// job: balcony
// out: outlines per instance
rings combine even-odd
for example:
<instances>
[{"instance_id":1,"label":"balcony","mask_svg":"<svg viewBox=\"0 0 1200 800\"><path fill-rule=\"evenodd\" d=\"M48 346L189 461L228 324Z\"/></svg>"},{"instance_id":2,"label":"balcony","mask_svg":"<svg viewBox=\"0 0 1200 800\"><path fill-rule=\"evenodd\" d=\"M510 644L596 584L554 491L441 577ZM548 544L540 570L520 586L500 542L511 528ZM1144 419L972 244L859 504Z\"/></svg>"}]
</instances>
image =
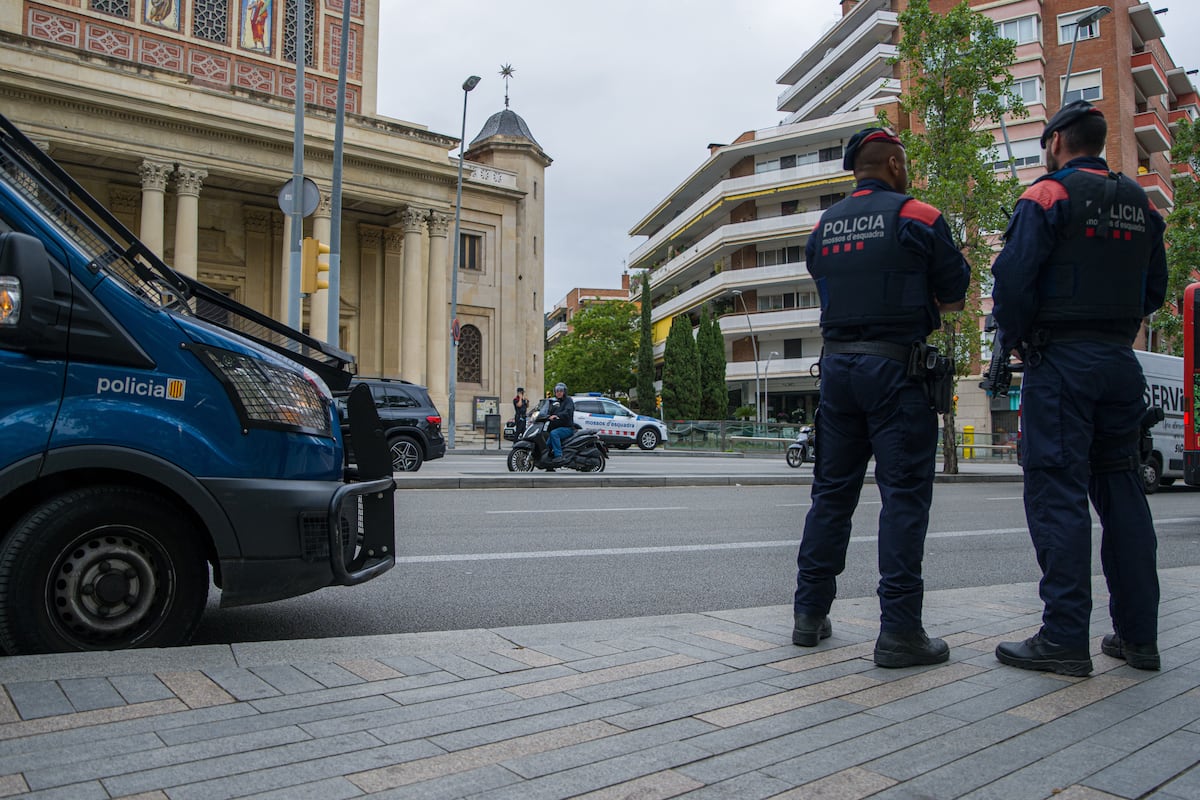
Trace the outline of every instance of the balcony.
<instances>
[{"instance_id":1,"label":"balcony","mask_svg":"<svg viewBox=\"0 0 1200 800\"><path fill-rule=\"evenodd\" d=\"M758 378L767 380L765 391L770 392L771 386L778 386L781 391L783 386L774 382L789 378L797 378L808 379L811 383L801 385L805 388L815 388L816 379L812 375L811 369L819 362L819 356L796 358L773 358L770 362L769 376L765 371L767 364L766 358L762 357L757 363L757 374L755 360L726 362L726 383L747 381L752 382ZM820 340L818 336L812 343L813 350L820 348ZM759 356L764 356L760 350Z\"/></svg>"},{"instance_id":2,"label":"balcony","mask_svg":"<svg viewBox=\"0 0 1200 800\"><path fill-rule=\"evenodd\" d=\"M1145 97L1152 97L1167 93L1168 89L1167 77L1153 53L1149 52L1142 52L1131 55L1131 70L1136 85Z\"/></svg>"},{"instance_id":3,"label":"balcony","mask_svg":"<svg viewBox=\"0 0 1200 800\"><path fill-rule=\"evenodd\" d=\"M666 246L677 236L704 218L712 218L719 205L726 203L738 203L752 196L757 198L799 191L809 184L834 175L844 174L849 182L851 176L842 169L841 159L785 169L764 172L753 175L722 180L692 203L681 213L632 252L628 260L634 269L645 265L639 262L666 250Z\"/></svg>"},{"instance_id":4,"label":"balcony","mask_svg":"<svg viewBox=\"0 0 1200 800\"><path fill-rule=\"evenodd\" d=\"M690 310L711 299L729 294L734 289L747 290L753 288L762 289L801 284L810 278L804 261L769 266L725 271L711 277L671 298L661 300L652 311L652 317L655 322L672 317Z\"/></svg>"},{"instance_id":5,"label":"balcony","mask_svg":"<svg viewBox=\"0 0 1200 800\"><path fill-rule=\"evenodd\" d=\"M746 314L730 312L720 317L720 325L723 336L737 338L748 336L752 326L755 336L761 338L768 334L776 332L788 332L791 338L795 338L795 331L806 329L819 336L820 307L772 310L752 313L748 324Z\"/></svg>"},{"instance_id":6,"label":"balcony","mask_svg":"<svg viewBox=\"0 0 1200 800\"><path fill-rule=\"evenodd\" d=\"M741 247L771 240L806 237L821 217L820 210L730 224L720 226L652 273L650 277L651 289L660 289L667 285L687 283L690 275L701 272L706 277L715 261L724 257Z\"/></svg>"},{"instance_id":7,"label":"balcony","mask_svg":"<svg viewBox=\"0 0 1200 800\"><path fill-rule=\"evenodd\" d=\"M1146 41L1161 39L1166 33L1149 3L1143 2L1129 8L1129 15L1133 32L1143 45Z\"/></svg>"},{"instance_id":8,"label":"balcony","mask_svg":"<svg viewBox=\"0 0 1200 800\"><path fill-rule=\"evenodd\" d=\"M548 344L556 341L568 332L568 324L564 321L555 324L546 330L545 340Z\"/></svg>"},{"instance_id":9,"label":"balcony","mask_svg":"<svg viewBox=\"0 0 1200 800\"><path fill-rule=\"evenodd\" d=\"M1173 188L1169 182L1155 171L1137 175L1137 181L1145 191L1148 197L1155 207L1161 211L1165 211L1173 207Z\"/></svg>"},{"instance_id":10,"label":"balcony","mask_svg":"<svg viewBox=\"0 0 1200 800\"><path fill-rule=\"evenodd\" d=\"M819 42L812 48L777 81L790 84L777 98L777 110L795 112L815 96L820 79L825 76L844 74L866 54L875 50L879 45L889 43L898 26L898 15L894 12L880 10L874 13L860 24L839 43Z\"/></svg>"},{"instance_id":11,"label":"balcony","mask_svg":"<svg viewBox=\"0 0 1200 800\"><path fill-rule=\"evenodd\" d=\"M789 120L801 120L833 114L852 105L851 100L870 88L891 86L887 80L894 78L894 68L887 60L898 56L898 48L894 45L885 43L877 45L844 70L821 70L819 74L813 76L812 86L817 90L811 98L790 115Z\"/></svg>"},{"instance_id":12,"label":"balcony","mask_svg":"<svg viewBox=\"0 0 1200 800\"><path fill-rule=\"evenodd\" d=\"M1171 134L1156 112L1148 111L1134 115L1134 132L1140 147L1148 153L1162 152L1170 150L1172 142Z\"/></svg>"},{"instance_id":13,"label":"balcony","mask_svg":"<svg viewBox=\"0 0 1200 800\"><path fill-rule=\"evenodd\" d=\"M1186 119L1195 124L1198 114L1198 110L1196 106L1185 106L1168 112L1168 126L1173 135L1180 122Z\"/></svg>"}]
</instances>

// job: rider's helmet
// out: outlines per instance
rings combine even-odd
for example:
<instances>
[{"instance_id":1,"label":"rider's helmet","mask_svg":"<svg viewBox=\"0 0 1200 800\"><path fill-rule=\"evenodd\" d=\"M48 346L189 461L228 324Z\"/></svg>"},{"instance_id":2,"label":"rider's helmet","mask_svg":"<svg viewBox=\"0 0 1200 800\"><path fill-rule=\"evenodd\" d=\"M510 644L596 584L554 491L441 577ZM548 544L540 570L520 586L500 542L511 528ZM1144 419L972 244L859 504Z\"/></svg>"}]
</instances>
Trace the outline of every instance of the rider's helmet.
<instances>
[{"instance_id":1,"label":"rider's helmet","mask_svg":"<svg viewBox=\"0 0 1200 800\"><path fill-rule=\"evenodd\" d=\"M561 390L565 396L567 388L566 384L562 382L557 382L554 388L554 392L557 394Z\"/></svg>"}]
</instances>

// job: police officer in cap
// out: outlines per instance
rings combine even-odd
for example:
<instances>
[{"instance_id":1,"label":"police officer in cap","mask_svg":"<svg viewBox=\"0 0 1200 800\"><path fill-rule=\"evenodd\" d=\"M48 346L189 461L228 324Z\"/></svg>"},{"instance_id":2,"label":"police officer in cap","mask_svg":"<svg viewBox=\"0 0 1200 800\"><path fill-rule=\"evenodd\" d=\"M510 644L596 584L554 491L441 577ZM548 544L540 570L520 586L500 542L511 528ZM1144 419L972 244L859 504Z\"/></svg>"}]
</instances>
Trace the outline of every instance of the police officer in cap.
<instances>
[{"instance_id":1,"label":"police officer in cap","mask_svg":"<svg viewBox=\"0 0 1200 800\"><path fill-rule=\"evenodd\" d=\"M807 265L819 290L824 351L820 362L821 390L816 419L819 439L809 511L799 549L793 643L810 647L832 634L828 615L836 593L836 577L844 570L852 520L870 457L876 457L875 477L883 503L877 527L881 629L873 654L877 666L898 667L945 662L950 654L944 641L927 636L922 625L923 583L921 570L934 473L938 422L922 377L909 368L915 350L940 323L940 311L962 309L970 271L938 209L907 196L907 157L898 137L890 130L870 127L852 136L844 150L844 169L853 170L858 185L851 196L827 209L806 244Z\"/></svg>"},{"instance_id":2,"label":"police officer in cap","mask_svg":"<svg viewBox=\"0 0 1200 800\"><path fill-rule=\"evenodd\" d=\"M1005 247L994 263L994 317L1000 327L1002 348L1019 351L1025 363L1022 391L1024 497L1027 521L1042 575L1043 624L1038 634L1021 642L1002 642L996 649L997 660L1019 668L1082 676L1093 670L1089 649L1091 538L1090 497L1102 524L1101 560L1110 595L1109 610L1115 632L1103 638L1101 651L1140 669L1160 669L1156 638L1159 595L1153 522L1140 482L1139 429L1146 407L1143 397L1144 377L1131 348L1143 318L1160 307L1166 294L1167 271L1163 240L1164 222L1135 180L1112 173L1101 156L1108 127L1102 113L1084 100L1065 105L1045 126L1041 141L1048 173L1029 186L1017 204L1006 234Z\"/></svg>"}]
</instances>

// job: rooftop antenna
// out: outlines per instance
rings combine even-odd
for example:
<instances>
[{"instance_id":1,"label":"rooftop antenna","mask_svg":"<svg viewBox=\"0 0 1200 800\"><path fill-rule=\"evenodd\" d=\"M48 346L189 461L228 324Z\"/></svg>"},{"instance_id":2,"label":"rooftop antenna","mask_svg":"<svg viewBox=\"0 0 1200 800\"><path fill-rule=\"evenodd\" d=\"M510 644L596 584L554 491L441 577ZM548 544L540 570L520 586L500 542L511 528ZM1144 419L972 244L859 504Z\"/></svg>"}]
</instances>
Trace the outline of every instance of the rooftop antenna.
<instances>
[{"instance_id":1,"label":"rooftop antenna","mask_svg":"<svg viewBox=\"0 0 1200 800\"><path fill-rule=\"evenodd\" d=\"M515 70L509 63L501 66L499 74L504 80L505 88L505 95L504 100L506 110L509 108L508 81L514 76Z\"/></svg>"}]
</instances>

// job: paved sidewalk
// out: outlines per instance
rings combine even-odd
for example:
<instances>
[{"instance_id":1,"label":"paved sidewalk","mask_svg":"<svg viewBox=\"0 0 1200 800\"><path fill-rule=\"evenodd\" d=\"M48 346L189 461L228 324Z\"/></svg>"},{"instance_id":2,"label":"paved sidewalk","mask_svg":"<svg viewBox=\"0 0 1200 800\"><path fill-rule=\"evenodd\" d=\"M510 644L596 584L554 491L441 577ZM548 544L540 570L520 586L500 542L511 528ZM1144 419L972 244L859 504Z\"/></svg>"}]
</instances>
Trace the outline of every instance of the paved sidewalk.
<instances>
[{"instance_id":1,"label":"paved sidewalk","mask_svg":"<svg viewBox=\"0 0 1200 800\"><path fill-rule=\"evenodd\" d=\"M875 597L837 601L833 637L814 650L791 646L789 606L698 614L487 630L0 659L0 796L219 800L223 798L530 798L1004 798L1196 800L1200 789L1200 566L1162 570L1161 673L1141 672L1099 653L1098 638L1108 630L1102 581L1097 581L1093 677L1067 678L1003 667L991 655L997 641L1026 637L1039 626L1040 606L1033 584L929 592L926 601L926 628L952 643L949 665L884 671L870 661L878 621Z\"/></svg>"}]
</instances>

